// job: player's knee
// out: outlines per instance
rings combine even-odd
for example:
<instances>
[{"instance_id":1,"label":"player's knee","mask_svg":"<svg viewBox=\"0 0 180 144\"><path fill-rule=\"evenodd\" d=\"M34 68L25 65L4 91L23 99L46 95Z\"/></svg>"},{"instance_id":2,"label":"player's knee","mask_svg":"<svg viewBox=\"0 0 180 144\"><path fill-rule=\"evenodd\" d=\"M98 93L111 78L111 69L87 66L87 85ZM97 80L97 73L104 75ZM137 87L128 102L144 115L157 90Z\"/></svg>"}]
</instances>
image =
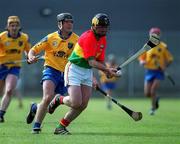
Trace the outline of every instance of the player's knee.
<instances>
[{"instance_id":1,"label":"player's knee","mask_svg":"<svg viewBox=\"0 0 180 144\"><path fill-rule=\"evenodd\" d=\"M81 107L82 103L81 101L77 101L72 103L71 107L75 109L79 109Z\"/></svg>"}]
</instances>

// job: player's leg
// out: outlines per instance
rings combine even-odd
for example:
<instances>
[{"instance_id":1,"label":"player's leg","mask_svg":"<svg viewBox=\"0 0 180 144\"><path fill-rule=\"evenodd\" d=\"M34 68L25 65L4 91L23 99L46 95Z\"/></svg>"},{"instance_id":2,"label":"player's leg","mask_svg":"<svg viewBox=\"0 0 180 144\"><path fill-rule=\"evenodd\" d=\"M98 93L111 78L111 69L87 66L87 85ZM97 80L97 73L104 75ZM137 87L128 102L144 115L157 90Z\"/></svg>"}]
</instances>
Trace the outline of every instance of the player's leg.
<instances>
[{"instance_id":1,"label":"player's leg","mask_svg":"<svg viewBox=\"0 0 180 144\"><path fill-rule=\"evenodd\" d=\"M151 98L151 93L152 81L145 81L144 84L144 95L147 97Z\"/></svg>"},{"instance_id":2,"label":"player's leg","mask_svg":"<svg viewBox=\"0 0 180 144\"><path fill-rule=\"evenodd\" d=\"M151 89L152 105L152 109L155 110L159 107L157 94L157 90L160 84L160 80L156 79L153 81L153 83Z\"/></svg>"},{"instance_id":3,"label":"player's leg","mask_svg":"<svg viewBox=\"0 0 180 144\"><path fill-rule=\"evenodd\" d=\"M70 100L68 100L68 104L67 105L71 104L70 107L78 113L67 113L64 118L70 121L72 121L87 107L89 99L92 93L92 87L86 85L82 85L81 88L82 89L79 89L80 94L81 92L81 96L78 96L78 92L75 96L74 92L78 89L76 88L75 87L77 87L78 86L74 86L73 85L72 90L70 87L70 97L69 95ZM80 103L76 101L81 101L81 103ZM66 99L65 102L67 102ZM74 88L73 90L73 86L74 87Z\"/></svg>"},{"instance_id":4,"label":"player's leg","mask_svg":"<svg viewBox=\"0 0 180 144\"><path fill-rule=\"evenodd\" d=\"M59 123L56 128L54 132L54 134L70 134L66 128L70 123L72 119L74 119L75 116L80 114L81 112L78 110L82 103L82 97L81 86L69 86L68 89L69 96L64 97L62 101L64 102L62 103L70 107L71 107L69 111L65 114L65 117L60 120Z\"/></svg>"},{"instance_id":5,"label":"player's leg","mask_svg":"<svg viewBox=\"0 0 180 144\"><path fill-rule=\"evenodd\" d=\"M69 96L64 98L63 101L63 103L71 107L71 108L66 114L64 118L60 120L60 122L54 133L57 134L69 134L69 133L66 129L66 128L70 123L71 122L78 117L81 112L85 109L87 105L92 92L92 85L93 75L92 70L82 68L73 64L68 64L66 65L65 74L65 85L69 85L68 90Z\"/></svg>"},{"instance_id":6,"label":"player's leg","mask_svg":"<svg viewBox=\"0 0 180 144\"><path fill-rule=\"evenodd\" d=\"M151 88L151 93L152 103L152 107L151 112L153 112L153 113L149 113L153 115L155 111L156 110L158 109L159 105L159 97L157 97L157 89L158 89L160 84L160 80L164 80L164 73L162 71L157 70L153 71L153 78L154 76Z\"/></svg>"},{"instance_id":7,"label":"player's leg","mask_svg":"<svg viewBox=\"0 0 180 144\"><path fill-rule=\"evenodd\" d=\"M5 84L4 80L0 80L0 94L2 97L4 90L4 84ZM2 111L0 111L0 122L4 122L4 116L3 118L4 112Z\"/></svg>"},{"instance_id":8,"label":"player's leg","mask_svg":"<svg viewBox=\"0 0 180 144\"><path fill-rule=\"evenodd\" d=\"M6 77L8 74L8 68L2 65L0 65L0 96L2 96L4 92L5 82Z\"/></svg>"},{"instance_id":9,"label":"player's leg","mask_svg":"<svg viewBox=\"0 0 180 144\"><path fill-rule=\"evenodd\" d=\"M154 106L154 96L152 92L152 86L156 77L156 71L152 70L147 70L145 75L144 88L144 92L145 96L149 97L151 100L151 106L149 114L152 115L154 115L155 111Z\"/></svg>"},{"instance_id":10,"label":"player's leg","mask_svg":"<svg viewBox=\"0 0 180 144\"><path fill-rule=\"evenodd\" d=\"M47 110L47 108L54 95L55 87L55 85L53 81L49 80L44 80L43 83L43 98L40 103L39 103L37 108L37 112L35 116L35 120L33 121L35 121L33 127L33 133L39 133L41 130L41 124L46 114Z\"/></svg>"},{"instance_id":11,"label":"player's leg","mask_svg":"<svg viewBox=\"0 0 180 144\"><path fill-rule=\"evenodd\" d=\"M147 69L145 74L144 83L144 95L147 97L151 98L151 88L154 78L154 71L150 70Z\"/></svg>"},{"instance_id":12,"label":"player's leg","mask_svg":"<svg viewBox=\"0 0 180 144\"><path fill-rule=\"evenodd\" d=\"M19 108L23 108L23 104L22 95L20 91L21 90L16 89L15 91L18 101L19 104L18 105Z\"/></svg>"},{"instance_id":13,"label":"player's leg","mask_svg":"<svg viewBox=\"0 0 180 144\"><path fill-rule=\"evenodd\" d=\"M15 94L17 98L18 102L18 107L21 108L23 107L22 92L21 93L22 82L20 78L17 83L16 89L15 90Z\"/></svg>"},{"instance_id":14,"label":"player's leg","mask_svg":"<svg viewBox=\"0 0 180 144\"><path fill-rule=\"evenodd\" d=\"M106 89L107 95L108 93L111 97L112 95L112 94L116 87L116 83L114 82L108 82L107 85L107 89L106 87L107 91ZM112 108L112 102L108 97L107 102L107 107L110 111Z\"/></svg>"},{"instance_id":15,"label":"player's leg","mask_svg":"<svg viewBox=\"0 0 180 144\"><path fill-rule=\"evenodd\" d=\"M1 101L0 108L0 118L1 116L0 122L4 122L4 115L9 105L11 100L12 94L16 86L18 78L17 76L12 74L8 74L5 80L5 87L3 96Z\"/></svg>"},{"instance_id":16,"label":"player's leg","mask_svg":"<svg viewBox=\"0 0 180 144\"><path fill-rule=\"evenodd\" d=\"M72 66L69 62L66 66L65 70L65 74L64 79L66 82L63 81L63 87L68 85L68 84L71 80L72 79L71 85L73 86L68 86L73 88L69 88L68 91L73 91L75 89L80 90L80 78L77 77L81 77L80 76L76 74L74 70L72 70L72 67L69 71L70 66ZM48 107L48 111L51 115L53 113L58 106L64 104L70 107L75 107L72 105L76 105L76 100L74 100L73 104L71 103L72 101L70 97L68 96L64 96L66 97L59 95L61 94L56 94L56 95L52 101L50 103ZM76 91L79 93L82 91ZM81 98L81 93L80 96ZM78 105L78 100L77 103ZM62 86L61 87L62 89Z\"/></svg>"},{"instance_id":17,"label":"player's leg","mask_svg":"<svg viewBox=\"0 0 180 144\"><path fill-rule=\"evenodd\" d=\"M104 91L108 94L111 95L111 91L108 83L106 82L102 83L101 82L101 86ZM108 108L110 110L112 107L111 100L106 97L105 98L107 110Z\"/></svg>"},{"instance_id":18,"label":"player's leg","mask_svg":"<svg viewBox=\"0 0 180 144\"><path fill-rule=\"evenodd\" d=\"M43 72L43 76L41 82L41 83L43 86L43 99L40 104L33 103L30 105L30 109L28 114L26 118L27 125L28 123L29 125L33 121L36 114L37 110L39 106L42 108L41 105L43 106L47 105L44 103L48 103L49 105L49 99L53 100L52 99L51 95L55 96L54 95L55 92L64 94L67 90L68 89L64 88L64 79L63 74L59 71L56 70L51 67L45 67L44 71ZM47 112L48 112L47 108L46 111ZM63 80L63 82L60 81ZM51 96L48 96L49 95Z\"/></svg>"},{"instance_id":19,"label":"player's leg","mask_svg":"<svg viewBox=\"0 0 180 144\"><path fill-rule=\"evenodd\" d=\"M92 87L85 85L80 86L82 87L76 86L70 86L68 89L69 95L71 96L63 98L63 101L65 104L70 106L71 108L60 121L59 124L55 130L54 134L69 134L69 133L66 128L69 124L79 116L83 110L87 107L89 99L91 95L92 91Z\"/></svg>"},{"instance_id":20,"label":"player's leg","mask_svg":"<svg viewBox=\"0 0 180 144\"><path fill-rule=\"evenodd\" d=\"M107 109L110 110L112 109L112 103L110 99L106 97L105 96L107 104ZM108 95L112 96L112 91L109 89L107 89L106 92Z\"/></svg>"},{"instance_id":21,"label":"player's leg","mask_svg":"<svg viewBox=\"0 0 180 144\"><path fill-rule=\"evenodd\" d=\"M4 89L5 81L0 79L0 96L2 96L4 91Z\"/></svg>"},{"instance_id":22,"label":"player's leg","mask_svg":"<svg viewBox=\"0 0 180 144\"><path fill-rule=\"evenodd\" d=\"M5 67L1 65L0 66L0 94L2 97L4 93L5 83L5 79L8 74L8 70L7 67ZM1 110L0 111L0 122L4 122L4 117L3 117L5 113L5 111Z\"/></svg>"},{"instance_id":23,"label":"player's leg","mask_svg":"<svg viewBox=\"0 0 180 144\"><path fill-rule=\"evenodd\" d=\"M151 99L151 106L149 114L152 115L154 115L155 111L155 109L153 107L153 102L154 104L153 100L154 102L154 97L151 92L153 83L153 81L146 81L144 84L144 92L145 96Z\"/></svg>"}]
</instances>

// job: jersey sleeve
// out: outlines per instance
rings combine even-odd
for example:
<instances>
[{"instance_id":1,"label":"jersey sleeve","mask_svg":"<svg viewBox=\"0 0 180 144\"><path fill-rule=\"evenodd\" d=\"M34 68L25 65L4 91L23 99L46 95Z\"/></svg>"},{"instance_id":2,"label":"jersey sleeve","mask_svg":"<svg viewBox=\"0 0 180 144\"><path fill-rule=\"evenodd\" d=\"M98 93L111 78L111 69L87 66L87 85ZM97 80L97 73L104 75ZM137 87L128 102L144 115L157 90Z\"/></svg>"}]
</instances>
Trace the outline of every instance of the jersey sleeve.
<instances>
[{"instance_id":1,"label":"jersey sleeve","mask_svg":"<svg viewBox=\"0 0 180 144\"><path fill-rule=\"evenodd\" d=\"M145 61L146 59L146 55L147 55L145 51L143 54L138 57L138 60L141 61Z\"/></svg>"},{"instance_id":2,"label":"jersey sleeve","mask_svg":"<svg viewBox=\"0 0 180 144\"><path fill-rule=\"evenodd\" d=\"M32 50L37 54L38 54L42 51L46 49L48 46L48 37L47 36L45 37L39 42L32 47Z\"/></svg>"},{"instance_id":3,"label":"jersey sleeve","mask_svg":"<svg viewBox=\"0 0 180 144\"><path fill-rule=\"evenodd\" d=\"M31 47L31 44L28 36L27 35L27 40L25 44L24 50L28 53Z\"/></svg>"},{"instance_id":4,"label":"jersey sleeve","mask_svg":"<svg viewBox=\"0 0 180 144\"><path fill-rule=\"evenodd\" d=\"M168 51L167 47L166 47L164 52L164 56L167 62L169 63L173 61L173 57L171 53Z\"/></svg>"},{"instance_id":5,"label":"jersey sleeve","mask_svg":"<svg viewBox=\"0 0 180 144\"><path fill-rule=\"evenodd\" d=\"M2 48L3 46L1 40L1 36L0 39L0 53L1 55Z\"/></svg>"},{"instance_id":6,"label":"jersey sleeve","mask_svg":"<svg viewBox=\"0 0 180 144\"><path fill-rule=\"evenodd\" d=\"M0 56L3 56L5 54L5 50L2 43L1 36L0 39Z\"/></svg>"}]
</instances>

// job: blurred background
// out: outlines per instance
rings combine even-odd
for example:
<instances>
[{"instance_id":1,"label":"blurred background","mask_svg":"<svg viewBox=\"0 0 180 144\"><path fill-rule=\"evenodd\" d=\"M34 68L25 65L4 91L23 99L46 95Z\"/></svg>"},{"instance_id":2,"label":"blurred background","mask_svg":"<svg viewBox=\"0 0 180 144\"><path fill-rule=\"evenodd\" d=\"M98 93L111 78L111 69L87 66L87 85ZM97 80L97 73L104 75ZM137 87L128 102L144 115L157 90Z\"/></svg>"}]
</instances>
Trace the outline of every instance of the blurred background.
<instances>
[{"instance_id":1,"label":"blurred background","mask_svg":"<svg viewBox=\"0 0 180 144\"><path fill-rule=\"evenodd\" d=\"M174 55L174 62L168 69L168 71L172 77L176 80L176 86L173 87L167 79L161 83L160 94L167 97L178 97L180 92L180 79L179 75L180 71L180 49L180 0L113 0L109 1L105 0L93 0L89 1L85 0L31 0L27 1L17 0L1 0L0 5L0 31L3 32L6 25L7 17L11 15L19 15L23 29L23 32L28 33L32 44L33 45L49 33L56 31L57 27L56 15L63 12L70 12L74 17L74 32L80 35L84 31L90 28L92 17L97 13L103 12L109 15L111 24L108 36L108 44L107 53L114 53L117 58L119 64L123 63L128 57L132 55L147 42L149 29L152 27L160 27L162 31L162 40L168 44L169 51ZM116 91L116 94L128 97L143 97L143 92L144 70L139 64L137 60L123 69L123 77L118 82L118 87ZM31 65L24 64L21 75L22 86L21 89L24 96L34 96L41 95L42 91L40 83L43 67L43 61L39 61L37 64Z\"/></svg>"}]
</instances>

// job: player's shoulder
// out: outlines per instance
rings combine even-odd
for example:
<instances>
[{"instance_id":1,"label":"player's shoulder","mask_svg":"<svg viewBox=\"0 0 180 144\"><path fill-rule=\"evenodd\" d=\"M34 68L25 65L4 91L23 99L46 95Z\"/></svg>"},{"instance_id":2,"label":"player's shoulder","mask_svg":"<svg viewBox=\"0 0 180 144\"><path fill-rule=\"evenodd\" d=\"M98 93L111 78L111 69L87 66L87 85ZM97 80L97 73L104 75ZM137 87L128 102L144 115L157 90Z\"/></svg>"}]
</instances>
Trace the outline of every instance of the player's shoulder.
<instances>
[{"instance_id":1,"label":"player's shoulder","mask_svg":"<svg viewBox=\"0 0 180 144\"><path fill-rule=\"evenodd\" d=\"M54 31L54 32L48 34L47 36L50 37L58 36L58 31Z\"/></svg>"},{"instance_id":2,"label":"player's shoulder","mask_svg":"<svg viewBox=\"0 0 180 144\"><path fill-rule=\"evenodd\" d=\"M73 38L78 39L80 37L75 33L73 31L72 36Z\"/></svg>"},{"instance_id":3,"label":"player's shoulder","mask_svg":"<svg viewBox=\"0 0 180 144\"><path fill-rule=\"evenodd\" d=\"M79 39L80 40L93 39L91 38L95 37L93 31L92 30L88 30L83 33L81 35Z\"/></svg>"},{"instance_id":4,"label":"player's shoulder","mask_svg":"<svg viewBox=\"0 0 180 144\"><path fill-rule=\"evenodd\" d=\"M88 30L84 32L81 34L81 37L87 36L85 37L89 36L93 36L93 31L92 30Z\"/></svg>"},{"instance_id":5,"label":"player's shoulder","mask_svg":"<svg viewBox=\"0 0 180 144\"><path fill-rule=\"evenodd\" d=\"M0 37L2 37L7 36L8 32L6 31L4 31L0 33Z\"/></svg>"},{"instance_id":6,"label":"player's shoulder","mask_svg":"<svg viewBox=\"0 0 180 144\"><path fill-rule=\"evenodd\" d=\"M163 48L167 48L167 44L165 42L161 41L160 44L161 47Z\"/></svg>"},{"instance_id":7,"label":"player's shoulder","mask_svg":"<svg viewBox=\"0 0 180 144\"><path fill-rule=\"evenodd\" d=\"M50 33L43 38L40 42L47 42L48 44L48 42L58 38L58 32L56 31L51 33Z\"/></svg>"},{"instance_id":8,"label":"player's shoulder","mask_svg":"<svg viewBox=\"0 0 180 144\"><path fill-rule=\"evenodd\" d=\"M58 31L54 31L56 32L49 33L46 37L49 39L53 38L58 36Z\"/></svg>"},{"instance_id":9,"label":"player's shoulder","mask_svg":"<svg viewBox=\"0 0 180 144\"><path fill-rule=\"evenodd\" d=\"M83 39L88 39L95 40L96 42L96 37L94 31L93 33L93 29L92 31L91 29L86 31L79 37ZM104 41L105 43L106 39L106 36L104 36L100 38L100 41Z\"/></svg>"},{"instance_id":10,"label":"player's shoulder","mask_svg":"<svg viewBox=\"0 0 180 144\"><path fill-rule=\"evenodd\" d=\"M23 39L28 40L29 38L28 34L23 32L20 32L22 40Z\"/></svg>"}]
</instances>

